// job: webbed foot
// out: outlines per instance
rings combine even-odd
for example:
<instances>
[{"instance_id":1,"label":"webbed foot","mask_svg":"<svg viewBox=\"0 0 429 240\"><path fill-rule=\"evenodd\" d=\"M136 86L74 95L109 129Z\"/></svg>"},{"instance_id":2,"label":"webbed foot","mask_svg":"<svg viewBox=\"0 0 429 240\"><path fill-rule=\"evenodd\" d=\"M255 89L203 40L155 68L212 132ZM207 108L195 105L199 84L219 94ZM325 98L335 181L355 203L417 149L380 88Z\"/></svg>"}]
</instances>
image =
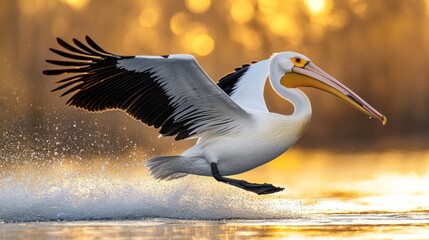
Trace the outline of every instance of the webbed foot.
<instances>
[{"instance_id":1,"label":"webbed foot","mask_svg":"<svg viewBox=\"0 0 429 240\"><path fill-rule=\"evenodd\" d=\"M242 180L233 179L224 177L220 174L216 163L211 163L211 171L214 178L218 181L226 183L243 189L248 191L253 192L259 195L266 194L270 194L285 190L283 189L285 188L276 187L271 184L263 183L265 184L250 183L246 181Z\"/></svg>"}]
</instances>

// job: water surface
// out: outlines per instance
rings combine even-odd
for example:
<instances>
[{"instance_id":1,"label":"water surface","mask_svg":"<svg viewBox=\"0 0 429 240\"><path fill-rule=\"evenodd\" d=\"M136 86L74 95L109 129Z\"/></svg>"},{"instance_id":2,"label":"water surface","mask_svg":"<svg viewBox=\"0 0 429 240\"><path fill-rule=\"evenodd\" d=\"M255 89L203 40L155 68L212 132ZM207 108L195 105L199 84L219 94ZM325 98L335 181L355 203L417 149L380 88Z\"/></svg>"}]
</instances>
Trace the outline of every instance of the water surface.
<instances>
[{"instance_id":1,"label":"water surface","mask_svg":"<svg viewBox=\"0 0 429 240\"><path fill-rule=\"evenodd\" d=\"M260 196L217 182L212 178L192 176L173 181L158 181L150 178L140 159L117 162L100 158L89 158L85 162L66 158L53 161L22 161L18 164L10 164L0 169L0 239L45 239L49 238L82 239L120 238L129 239L241 239L245 237L264 239L303 239L315 237L322 239L342 238L369 239L429 239L429 188L428 153L423 151L411 153L385 151L381 152L345 154L326 152L310 152L296 150L272 163L237 177L256 182L266 181L287 188L282 193ZM309 159L298 164L295 159ZM407 158L406 166L401 159ZM378 167L367 167L372 163ZM344 165L340 161L350 161Z\"/></svg>"},{"instance_id":2,"label":"water surface","mask_svg":"<svg viewBox=\"0 0 429 240\"><path fill-rule=\"evenodd\" d=\"M76 239L101 239L105 238L138 239L239 239L247 238L252 239L305 239L310 238L327 239L348 237L346 239L426 239L429 235L429 215L425 213L409 213L406 214L318 214L308 218L297 218L278 220L219 220L215 221L203 220L181 220L153 218L155 219L134 220L88 221L65 222L11 223L2 225L0 229L0 238L5 239L45 239L49 238Z\"/></svg>"}]
</instances>

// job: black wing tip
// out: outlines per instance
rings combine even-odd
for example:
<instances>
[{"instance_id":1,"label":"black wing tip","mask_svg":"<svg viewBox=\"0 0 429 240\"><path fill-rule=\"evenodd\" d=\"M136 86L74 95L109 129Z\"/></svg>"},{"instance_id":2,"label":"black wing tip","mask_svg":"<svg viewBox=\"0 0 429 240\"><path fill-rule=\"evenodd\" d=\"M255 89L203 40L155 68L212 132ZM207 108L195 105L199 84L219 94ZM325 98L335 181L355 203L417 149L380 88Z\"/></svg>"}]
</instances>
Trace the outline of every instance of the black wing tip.
<instances>
[{"instance_id":1,"label":"black wing tip","mask_svg":"<svg viewBox=\"0 0 429 240\"><path fill-rule=\"evenodd\" d=\"M85 66L94 65L95 63L91 61L70 61L56 60L46 59L45 62L55 65L62 66L70 66L70 67Z\"/></svg>"},{"instance_id":2,"label":"black wing tip","mask_svg":"<svg viewBox=\"0 0 429 240\"><path fill-rule=\"evenodd\" d=\"M57 43L59 43L61 45L63 43L69 44L66 42L68 41L66 41L59 37L56 37ZM93 40L87 35L85 35L85 40L88 41L88 40L93 42ZM79 41L78 39L74 38L72 38L73 43L75 41Z\"/></svg>"},{"instance_id":3,"label":"black wing tip","mask_svg":"<svg viewBox=\"0 0 429 240\"><path fill-rule=\"evenodd\" d=\"M47 75L51 75L50 72L52 70L44 70L43 69L42 74Z\"/></svg>"},{"instance_id":4,"label":"black wing tip","mask_svg":"<svg viewBox=\"0 0 429 240\"><path fill-rule=\"evenodd\" d=\"M43 70L42 73L45 75L60 75L66 73L70 73L81 72L81 70L77 69L51 69L47 70Z\"/></svg>"},{"instance_id":5,"label":"black wing tip","mask_svg":"<svg viewBox=\"0 0 429 240\"><path fill-rule=\"evenodd\" d=\"M56 53L58 51L60 51L54 48L49 48L50 51Z\"/></svg>"},{"instance_id":6,"label":"black wing tip","mask_svg":"<svg viewBox=\"0 0 429 240\"><path fill-rule=\"evenodd\" d=\"M99 48L100 48L98 44L96 44L96 43L89 35L85 35L85 40L87 44L96 49L97 46ZM96 47L94 47L95 45Z\"/></svg>"},{"instance_id":7,"label":"black wing tip","mask_svg":"<svg viewBox=\"0 0 429 240\"><path fill-rule=\"evenodd\" d=\"M73 43L77 45L79 48L81 45L86 46L86 45L76 38L72 38Z\"/></svg>"},{"instance_id":8,"label":"black wing tip","mask_svg":"<svg viewBox=\"0 0 429 240\"><path fill-rule=\"evenodd\" d=\"M95 42L92 38L85 34L85 43L76 38L72 38L71 42L74 44L71 44L59 37L56 38L57 42L63 49L59 50L54 48L48 48L53 52L61 56L64 56L64 54L70 55L71 54L77 54L89 58L102 58L115 56L115 54L108 52L103 49L97 44ZM68 50L71 52L65 52L62 50ZM64 53L62 55L58 52ZM65 56L69 58L71 57Z\"/></svg>"},{"instance_id":9,"label":"black wing tip","mask_svg":"<svg viewBox=\"0 0 429 240\"><path fill-rule=\"evenodd\" d=\"M116 55L111 53L107 51L106 51L95 42L89 35L85 35L85 40L87 44L95 50L101 53L111 56L115 56Z\"/></svg>"},{"instance_id":10,"label":"black wing tip","mask_svg":"<svg viewBox=\"0 0 429 240\"><path fill-rule=\"evenodd\" d=\"M56 37L57 43L59 43L60 44L66 42L64 40L59 37Z\"/></svg>"}]
</instances>

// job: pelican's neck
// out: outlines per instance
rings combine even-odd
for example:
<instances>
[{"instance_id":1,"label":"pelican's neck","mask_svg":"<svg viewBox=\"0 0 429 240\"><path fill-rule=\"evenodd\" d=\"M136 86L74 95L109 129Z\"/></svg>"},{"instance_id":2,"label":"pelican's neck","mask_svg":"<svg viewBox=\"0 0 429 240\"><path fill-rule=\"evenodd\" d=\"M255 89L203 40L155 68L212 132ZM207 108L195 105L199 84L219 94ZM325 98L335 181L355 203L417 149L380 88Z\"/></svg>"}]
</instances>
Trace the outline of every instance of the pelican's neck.
<instances>
[{"instance_id":1,"label":"pelican's neck","mask_svg":"<svg viewBox=\"0 0 429 240\"><path fill-rule=\"evenodd\" d=\"M312 111L310 102L307 96L300 90L296 88L287 88L280 84L280 79L285 75L278 66L276 61L272 61L273 58L271 58L270 70L270 74L269 76L271 85L276 92L284 99L292 103L294 107L294 112L290 117L309 120L311 116Z\"/></svg>"}]
</instances>

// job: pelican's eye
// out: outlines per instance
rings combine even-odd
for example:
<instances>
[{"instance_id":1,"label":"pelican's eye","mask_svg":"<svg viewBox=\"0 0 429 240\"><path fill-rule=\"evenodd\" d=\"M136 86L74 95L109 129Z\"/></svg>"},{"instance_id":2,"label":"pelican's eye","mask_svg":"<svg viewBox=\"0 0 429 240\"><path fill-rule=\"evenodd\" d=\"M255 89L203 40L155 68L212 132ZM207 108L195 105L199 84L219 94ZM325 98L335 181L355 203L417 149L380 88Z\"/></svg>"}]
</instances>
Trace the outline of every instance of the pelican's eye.
<instances>
[{"instance_id":1,"label":"pelican's eye","mask_svg":"<svg viewBox=\"0 0 429 240\"><path fill-rule=\"evenodd\" d=\"M299 67L301 68L305 67L308 61L304 59L303 59L300 57L294 57L292 58L291 59L291 60L295 67Z\"/></svg>"}]
</instances>

